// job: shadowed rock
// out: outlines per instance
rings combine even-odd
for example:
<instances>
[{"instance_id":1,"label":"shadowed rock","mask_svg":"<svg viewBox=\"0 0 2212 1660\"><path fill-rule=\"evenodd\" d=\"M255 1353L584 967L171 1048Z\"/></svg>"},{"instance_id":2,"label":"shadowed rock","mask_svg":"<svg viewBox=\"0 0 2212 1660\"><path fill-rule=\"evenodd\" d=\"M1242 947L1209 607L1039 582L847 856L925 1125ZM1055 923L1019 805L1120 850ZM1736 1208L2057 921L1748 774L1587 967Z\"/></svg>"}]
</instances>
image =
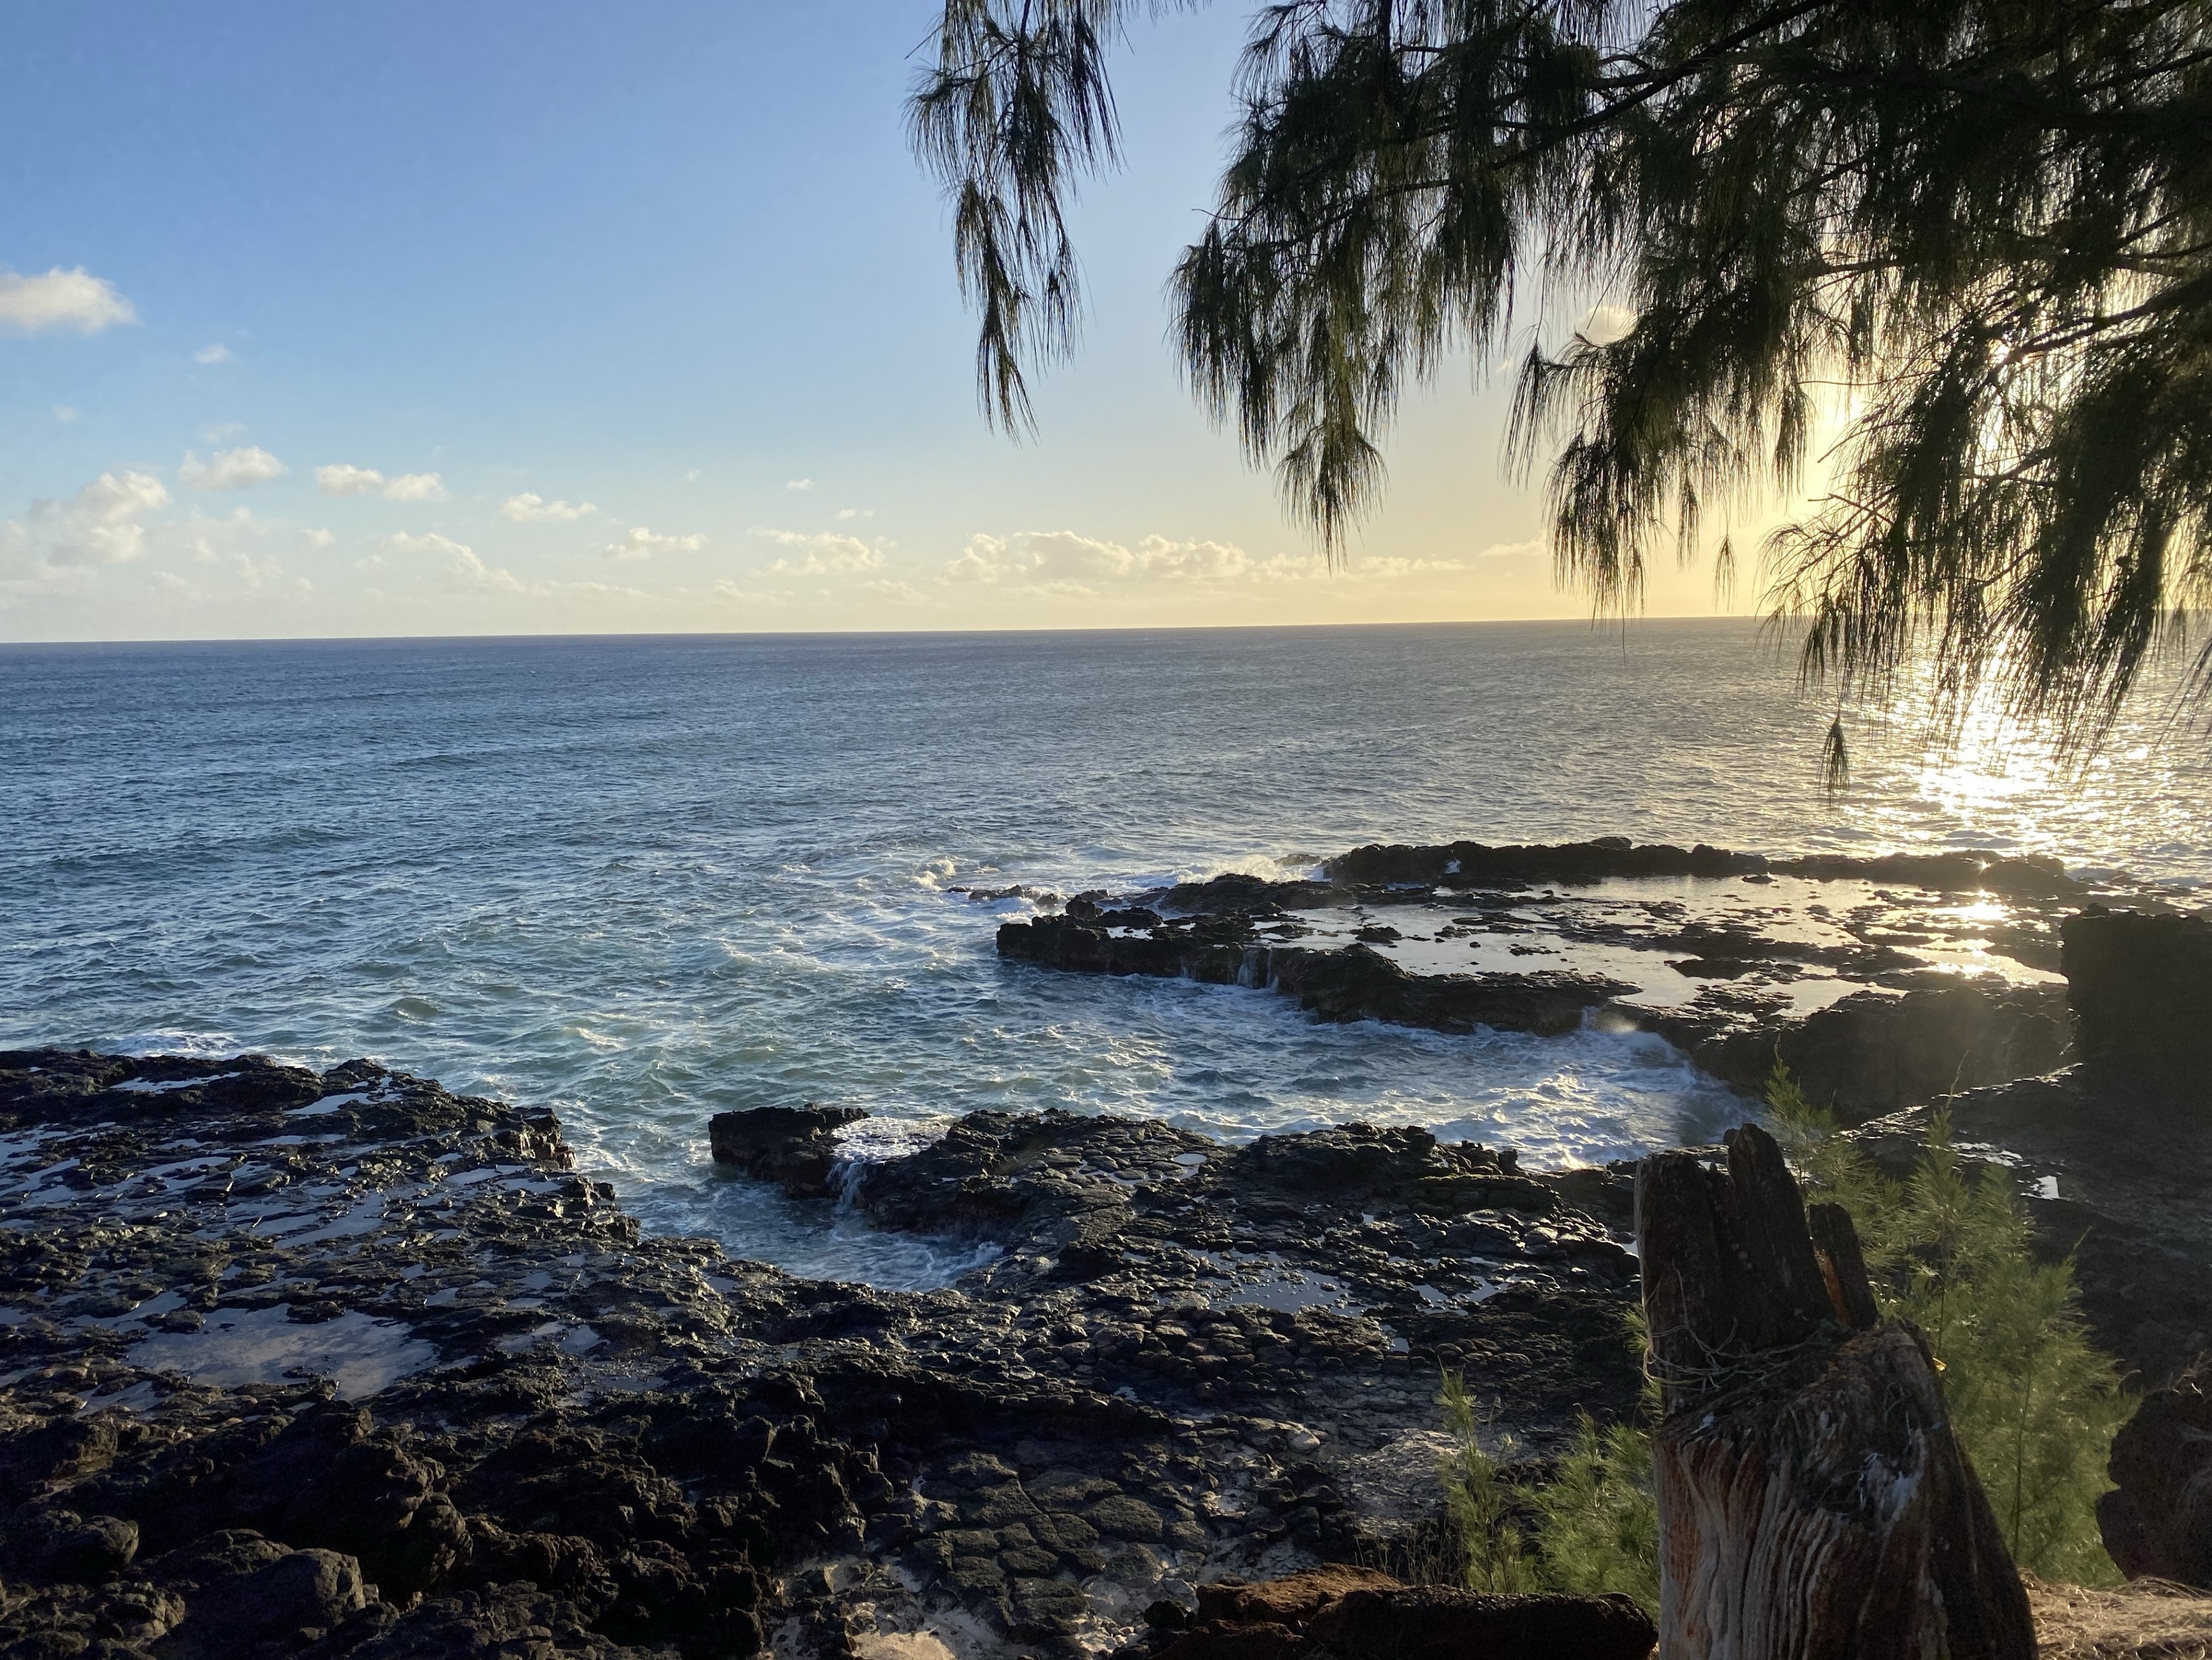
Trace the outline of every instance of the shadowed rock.
<instances>
[{"instance_id":1,"label":"shadowed rock","mask_svg":"<svg viewBox=\"0 0 2212 1660\"><path fill-rule=\"evenodd\" d=\"M1261 1583L1222 1582L1200 1588L1195 1614L1177 1628L1170 1620L1155 1622L1178 1633L1157 1651L1160 1660L1645 1660L1656 1642L1656 1628L1644 1610L1625 1596L1491 1596L1433 1585L1411 1586L1372 1568L1329 1566Z\"/></svg>"},{"instance_id":2,"label":"shadowed rock","mask_svg":"<svg viewBox=\"0 0 2212 1660\"><path fill-rule=\"evenodd\" d=\"M2078 1052L2090 1070L2118 1088L2147 1088L2199 1104L2212 1103L2212 916L2149 914L2091 907L2063 925L2063 964L2075 1020Z\"/></svg>"},{"instance_id":3,"label":"shadowed rock","mask_svg":"<svg viewBox=\"0 0 2212 1660\"><path fill-rule=\"evenodd\" d=\"M2114 1561L2130 1578L2154 1578L2212 1590L2212 1396L2205 1389L2208 1364L2201 1359L2170 1387L2148 1393L2112 1443L2108 1471L2116 1487L2099 1499L2098 1515L2103 1541Z\"/></svg>"},{"instance_id":4,"label":"shadowed rock","mask_svg":"<svg viewBox=\"0 0 2212 1660\"><path fill-rule=\"evenodd\" d=\"M734 1165L751 1177L776 1182L793 1197L826 1197L832 1171L840 1157L834 1135L840 1128L868 1116L864 1109L824 1108L810 1104L801 1108L774 1107L717 1114L709 1122L710 1150L716 1163Z\"/></svg>"},{"instance_id":5,"label":"shadowed rock","mask_svg":"<svg viewBox=\"0 0 2212 1660\"><path fill-rule=\"evenodd\" d=\"M495 1651L598 1660L742 1660L770 1643L795 1660L849 1660L877 1639L946 1631L960 1660L1079 1660L1205 1580L1407 1548L1442 1504L1432 1444L1437 1371L1461 1370L1534 1445L1558 1445L1585 1408L1609 1420L1633 1402L1638 1379L1618 1334L1634 1266L1620 1241L1626 1183L1606 1170L1537 1178L1487 1149L1441 1146L1425 1133L1349 1126L1241 1153L1171 1124L1069 1113L973 1113L915 1155L856 1167L838 1195L878 1225L962 1237L958 1286L908 1292L799 1279L696 1240L643 1237L603 1186L575 1174L552 1118L356 1061L319 1074L247 1057L143 1059L50 1050L1 1054L0 1371L0 1646L61 1654L90 1630L132 1655L388 1660ZM842 1111L726 1119L714 1138L769 1179L818 1189ZM344 1331L403 1356L337 1400Z\"/></svg>"},{"instance_id":6,"label":"shadowed rock","mask_svg":"<svg viewBox=\"0 0 2212 1660\"><path fill-rule=\"evenodd\" d=\"M196 1588L189 1615L173 1634L169 1651L182 1660L222 1660L254 1655L265 1643L276 1645L279 1652L297 1651L369 1606L375 1590L364 1583L357 1560L325 1549L289 1552L246 1572L212 1580Z\"/></svg>"}]
</instances>

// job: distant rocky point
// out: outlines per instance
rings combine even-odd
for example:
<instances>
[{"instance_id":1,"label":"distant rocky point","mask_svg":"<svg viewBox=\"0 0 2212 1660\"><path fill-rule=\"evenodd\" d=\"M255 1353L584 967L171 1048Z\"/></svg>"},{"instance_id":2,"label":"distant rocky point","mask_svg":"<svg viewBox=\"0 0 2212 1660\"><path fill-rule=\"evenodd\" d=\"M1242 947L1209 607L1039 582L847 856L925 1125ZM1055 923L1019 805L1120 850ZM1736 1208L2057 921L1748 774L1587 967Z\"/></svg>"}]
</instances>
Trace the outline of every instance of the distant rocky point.
<instances>
[{"instance_id":1,"label":"distant rocky point","mask_svg":"<svg viewBox=\"0 0 2212 1660\"><path fill-rule=\"evenodd\" d=\"M2174 895L2124 881L2087 883L2050 859L1973 853L1775 860L1705 846L1638 845L1612 837L1553 846L1366 846L1323 863L1319 878L1282 881L1237 873L1124 895L1078 894L1056 912L1000 925L996 947L1008 959L1080 972L1169 976L1275 989L1324 1020L1374 1019L1459 1033L1481 1026L1553 1036L1592 1025L1656 1033L1715 1078L1756 1097L1779 1057L1810 1095L1851 1122L1919 1105L1939 1095L2051 1073L2073 1058L2066 969L2087 999L2112 1005L2112 1054L2142 1049L2128 1024L2147 1006L2130 975L2166 984L2167 998L2212 992L2200 939L2208 925L2176 912ZM2165 918L2108 950L2095 943L2135 925L2069 920L2110 902Z\"/></svg>"}]
</instances>

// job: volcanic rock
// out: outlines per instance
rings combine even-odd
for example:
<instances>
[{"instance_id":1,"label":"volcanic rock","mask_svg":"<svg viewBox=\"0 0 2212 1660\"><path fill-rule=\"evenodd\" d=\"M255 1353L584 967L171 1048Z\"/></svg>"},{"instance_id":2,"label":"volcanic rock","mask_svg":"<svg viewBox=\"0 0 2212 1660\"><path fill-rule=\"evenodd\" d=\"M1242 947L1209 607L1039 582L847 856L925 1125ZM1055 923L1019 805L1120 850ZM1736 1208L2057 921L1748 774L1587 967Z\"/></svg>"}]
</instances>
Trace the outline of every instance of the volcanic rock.
<instances>
[{"instance_id":1,"label":"volcanic rock","mask_svg":"<svg viewBox=\"0 0 2212 1660\"><path fill-rule=\"evenodd\" d=\"M2148 1089L2200 1104L2212 1103L2212 915L2146 915L2093 907L2067 920L2063 929L2064 970L2075 1020L2077 1049L2084 1062L2114 1088Z\"/></svg>"},{"instance_id":2,"label":"volcanic rock","mask_svg":"<svg viewBox=\"0 0 2212 1660\"><path fill-rule=\"evenodd\" d=\"M2089 982L2073 1000L2099 1033L2100 1067L2172 1051L2154 1078L2172 1089L2212 1075L2188 1011L2212 997L2212 923L2172 915L2166 895L2117 879L2102 888L2070 878L2055 860L1977 853L1790 859L1602 837L1580 843L1493 847L1476 842L1359 848L1326 863L1321 879L1278 881L1242 873L1124 896L1087 895L1064 913L1003 922L996 946L1006 959L1090 974L1155 976L1277 990L1323 1021L1378 1020L1462 1034L1480 1027L1555 1036L1591 1025L1662 1036L1711 1075L1755 1098L1780 1058L1812 1098L1850 1123L1945 1095L2050 1072L2075 1058L2066 989L2058 982L2061 921L2079 901L2126 891L2147 909L2135 924L2066 923ZM1562 958L1556 968L1500 963L1507 958ZM1991 906L1960 907L1961 893L1988 895Z\"/></svg>"},{"instance_id":3,"label":"volcanic rock","mask_svg":"<svg viewBox=\"0 0 2212 1660\"><path fill-rule=\"evenodd\" d=\"M1702 1069L1752 1095L1761 1094L1778 1058L1811 1101L1849 1125L1955 1092L2048 1073L2068 1059L2069 1037L2063 988L2053 986L2014 986L1991 976L1978 981L1946 976L1898 994L1874 991L1856 993L1800 1019L1783 1023L1745 1022L1717 1009L1640 1014L1638 1025L1674 1042Z\"/></svg>"},{"instance_id":4,"label":"volcanic rock","mask_svg":"<svg viewBox=\"0 0 2212 1660\"><path fill-rule=\"evenodd\" d=\"M2149 1392L2113 1441L2108 1468L2116 1487L2100 1497L2097 1512L2106 1549L2130 1578L2150 1577L2212 1590L2212 1396L2204 1387L2212 1372L2212 1357L2205 1357L2166 1388Z\"/></svg>"},{"instance_id":5,"label":"volcanic rock","mask_svg":"<svg viewBox=\"0 0 2212 1660\"><path fill-rule=\"evenodd\" d=\"M973 1113L921 1153L852 1170L839 1195L878 1224L961 1238L978 1266L955 1286L904 1292L796 1279L694 1240L644 1238L603 1186L575 1174L556 1120L358 1061L320 1073L258 1058L140 1058L46 1049L0 1055L0 1651L205 1660L228 1654L404 1660L457 1653L734 1660L774 1645L796 1660L851 1660L877 1639L945 1633L963 1658L1067 1660L1142 1632L1145 1609L1189 1602L1199 1583L1407 1550L1441 1517L1435 1377L1450 1365L1538 1452L1565 1444L1583 1409L1609 1420L1632 1408L1638 1379L1620 1324L1634 1293L1623 1172L1528 1177L1504 1153L1438 1145L1424 1133L1352 1126L1236 1151L1164 1123L1068 1114ZM771 1182L820 1189L825 1144L852 1111L729 1115L714 1138Z\"/></svg>"},{"instance_id":6,"label":"volcanic rock","mask_svg":"<svg viewBox=\"0 0 2212 1660\"><path fill-rule=\"evenodd\" d=\"M1333 880L1346 885L1422 885L1468 889L1504 883L1549 882L1586 883L1625 877L1686 876L1723 877L1762 873L1770 867L1765 858L1704 846L1687 850L1670 845L1634 845L1626 837L1607 836L1573 844L1489 846L1469 841L1428 846L1368 844L1328 861L1323 869Z\"/></svg>"},{"instance_id":7,"label":"volcanic rock","mask_svg":"<svg viewBox=\"0 0 2212 1660\"><path fill-rule=\"evenodd\" d=\"M1199 1590L1196 1612L1158 1653L1159 1660L1645 1660L1656 1643L1656 1627L1643 1609L1626 1596L1493 1596L1432 1585L1410 1586L1383 1572L1360 1567L1328 1566L1257 1584L1223 1581Z\"/></svg>"},{"instance_id":8,"label":"volcanic rock","mask_svg":"<svg viewBox=\"0 0 2212 1660\"><path fill-rule=\"evenodd\" d=\"M2072 1258L2082 1307L2099 1347L2121 1359L2142 1387L2168 1383L2212 1343L2212 1240L2205 1230L2205 1195L2212 1178L2212 1124L2201 1115L2177 1114L2165 1097L2112 1089L2088 1067L2074 1067L2052 1075L1948 1096L1941 1104L1960 1153L1971 1165L1994 1164L2008 1171L2021 1195L2043 1256ZM1926 1148L1932 1109L1920 1107L1875 1120L1851 1133L1892 1175L1907 1176Z\"/></svg>"},{"instance_id":9,"label":"volcanic rock","mask_svg":"<svg viewBox=\"0 0 2212 1660\"><path fill-rule=\"evenodd\" d=\"M860 1109L818 1107L811 1103L801 1108L773 1107L714 1115L708 1125L711 1153L716 1163L734 1165L749 1177L780 1183L791 1197L827 1197L832 1172L840 1158L834 1134L840 1128L868 1116Z\"/></svg>"}]
</instances>

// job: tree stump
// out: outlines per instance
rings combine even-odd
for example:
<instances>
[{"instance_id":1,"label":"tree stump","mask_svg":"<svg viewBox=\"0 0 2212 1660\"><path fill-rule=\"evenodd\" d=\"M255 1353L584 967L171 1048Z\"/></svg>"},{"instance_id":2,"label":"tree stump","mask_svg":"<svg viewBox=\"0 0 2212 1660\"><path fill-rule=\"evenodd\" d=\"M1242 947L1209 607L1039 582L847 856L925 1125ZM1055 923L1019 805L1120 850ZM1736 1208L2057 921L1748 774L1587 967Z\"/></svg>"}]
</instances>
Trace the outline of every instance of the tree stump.
<instances>
[{"instance_id":1,"label":"tree stump","mask_svg":"<svg viewBox=\"0 0 2212 1660\"><path fill-rule=\"evenodd\" d=\"M1638 1181L1638 1230L1651 1351L1664 1401L1653 1457L1661 1536L1660 1655L1663 1660L2033 1660L2036 1646L2026 1594L1983 1490L1954 1434L1926 1340L1909 1322L1880 1321L1854 1230L1840 1207L1806 1207L1777 1143L1751 1125L1729 1132L1725 1172L1680 1152L1644 1159Z\"/></svg>"}]
</instances>

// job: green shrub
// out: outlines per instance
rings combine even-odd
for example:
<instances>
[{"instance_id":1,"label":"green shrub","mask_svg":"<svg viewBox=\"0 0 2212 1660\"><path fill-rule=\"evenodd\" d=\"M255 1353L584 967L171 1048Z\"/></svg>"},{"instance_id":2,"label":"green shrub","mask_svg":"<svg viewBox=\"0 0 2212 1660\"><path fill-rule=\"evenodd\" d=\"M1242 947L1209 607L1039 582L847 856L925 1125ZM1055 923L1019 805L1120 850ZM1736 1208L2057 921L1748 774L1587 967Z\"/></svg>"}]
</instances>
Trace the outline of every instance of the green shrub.
<instances>
[{"instance_id":1,"label":"green shrub","mask_svg":"<svg viewBox=\"0 0 2212 1660\"><path fill-rule=\"evenodd\" d=\"M1618 1422L1601 1430L1586 1413L1580 1419L1575 1444L1553 1478L1531 1495L1537 1517L1534 1532L1545 1588L1583 1596L1618 1592L1632 1596L1656 1615L1658 1604L1658 1529L1650 1431L1638 1424Z\"/></svg>"},{"instance_id":2,"label":"green shrub","mask_svg":"<svg viewBox=\"0 0 2212 1660\"><path fill-rule=\"evenodd\" d=\"M1470 1590L1498 1594L1521 1593L1542 1589L1534 1567L1524 1553L1521 1523L1516 1516L1522 1496L1504 1475L1497 1459L1481 1445L1485 1422L1461 1375L1446 1372L1440 1397L1447 1427L1455 1442L1443 1474L1449 1513L1464 1554L1464 1583Z\"/></svg>"},{"instance_id":3,"label":"green shrub","mask_svg":"<svg viewBox=\"0 0 2212 1660\"><path fill-rule=\"evenodd\" d=\"M1622 1422L1601 1430L1586 1413L1580 1420L1576 1441L1547 1481L1521 1485L1481 1444L1482 1420L1460 1376L1446 1373L1440 1400L1455 1444L1443 1471L1448 1507L1461 1548L1461 1577L1468 1590L1497 1594L1547 1590L1588 1596L1621 1591L1656 1614L1657 1607L1657 1517L1651 1481L1651 1446L1648 1428ZM1510 1437L1498 1436L1498 1450L1509 1456L1516 1450Z\"/></svg>"},{"instance_id":4,"label":"green shrub","mask_svg":"<svg viewBox=\"0 0 2212 1660\"><path fill-rule=\"evenodd\" d=\"M1656 1614L1658 1530L1649 1427L1658 1402L1656 1385L1648 1382L1638 1420L1600 1427L1588 1414L1582 1414L1573 1447L1559 1461L1547 1481L1516 1483L1480 1442L1486 1425L1460 1375L1447 1372L1439 1400L1456 1444L1443 1472L1448 1506L1462 1546L1468 1589L1488 1591L1547 1590L1576 1595L1627 1594ZM1640 1354L1645 1346L1639 1309L1625 1323L1624 1338ZM1492 1438L1508 1457L1517 1450L1509 1435Z\"/></svg>"},{"instance_id":5,"label":"green shrub","mask_svg":"<svg viewBox=\"0 0 2212 1660\"><path fill-rule=\"evenodd\" d=\"M2118 1581L2094 1519L2112 1438L2134 1409L2112 1360L2093 1347L2078 1306L2071 1261L2037 1262L2027 1215L2006 1172L1992 1165L1968 1177L1942 1112L1932 1115L1927 1146L1909 1179L1889 1178L1806 1097L1778 1061L1767 1089L1771 1125L1812 1200L1840 1202L1852 1213L1881 1314L1912 1320L1929 1336L1958 1436L1981 1480L2016 1563L2044 1578L2094 1585ZM1518 1485L1480 1442L1484 1424L1462 1377L1447 1373L1440 1402L1456 1445L1443 1473L1450 1514L1464 1550L1467 1585L1480 1591L1547 1590L1586 1596L1620 1590L1656 1611L1658 1527L1652 1487L1650 1426L1656 1418L1656 1392L1649 1388L1638 1418L1601 1429L1588 1415L1548 1481ZM1632 1338L1643 1348L1639 1316Z\"/></svg>"},{"instance_id":6,"label":"green shrub","mask_svg":"<svg viewBox=\"0 0 2212 1660\"><path fill-rule=\"evenodd\" d=\"M1954 1428L1982 1482L2017 1563L2043 1577L2085 1584L2115 1584L2119 1577L2103 1547L2095 1517L2112 1438L2135 1408L2112 1360L2094 1348L2079 1309L2070 1258L2046 1264L2035 1260L2028 1218L2007 1172L1993 1164L1968 1177L1942 1112L1931 1115L1927 1148L1907 1181L1889 1179L1804 1096L1778 1061L1767 1089L1771 1122L1811 1197L1842 1201L1854 1216L1881 1313L1911 1320L1925 1332L1940 1368Z\"/></svg>"}]
</instances>

